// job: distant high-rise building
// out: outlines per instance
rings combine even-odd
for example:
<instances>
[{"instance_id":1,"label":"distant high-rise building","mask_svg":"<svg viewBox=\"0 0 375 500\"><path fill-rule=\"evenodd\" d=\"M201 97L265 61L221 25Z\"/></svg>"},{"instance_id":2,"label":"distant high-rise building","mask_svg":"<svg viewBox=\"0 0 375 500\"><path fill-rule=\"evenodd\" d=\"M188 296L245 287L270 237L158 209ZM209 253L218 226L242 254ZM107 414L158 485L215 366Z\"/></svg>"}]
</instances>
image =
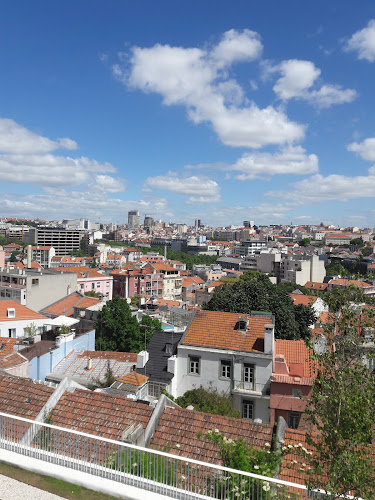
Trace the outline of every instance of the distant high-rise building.
<instances>
[{"instance_id":1,"label":"distant high-rise building","mask_svg":"<svg viewBox=\"0 0 375 500\"><path fill-rule=\"evenodd\" d=\"M254 221L243 221L243 225L245 228L249 228L254 226Z\"/></svg>"},{"instance_id":2,"label":"distant high-rise building","mask_svg":"<svg viewBox=\"0 0 375 500\"><path fill-rule=\"evenodd\" d=\"M140 219L139 212L140 211L134 210L128 212L128 226L131 228L135 228L139 227L140 223Z\"/></svg>"},{"instance_id":3,"label":"distant high-rise building","mask_svg":"<svg viewBox=\"0 0 375 500\"><path fill-rule=\"evenodd\" d=\"M154 220L153 218L149 216L145 216L144 221L144 227L147 228L152 228L154 225Z\"/></svg>"},{"instance_id":4,"label":"distant high-rise building","mask_svg":"<svg viewBox=\"0 0 375 500\"><path fill-rule=\"evenodd\" d=\"M198 229L201 227L201 220L199 219L195 219L195 228Z\"/></svg>"}]
</instances>

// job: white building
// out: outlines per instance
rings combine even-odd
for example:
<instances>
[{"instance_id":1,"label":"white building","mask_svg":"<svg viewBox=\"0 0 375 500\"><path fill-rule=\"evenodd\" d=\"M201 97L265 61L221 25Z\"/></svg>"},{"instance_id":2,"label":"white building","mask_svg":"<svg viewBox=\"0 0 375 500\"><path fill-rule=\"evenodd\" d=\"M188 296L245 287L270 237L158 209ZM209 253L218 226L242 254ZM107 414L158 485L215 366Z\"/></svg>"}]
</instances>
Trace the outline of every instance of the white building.
<instances>
[{"instance_id":1,"label":"white building","mask_svg":"<svg viewBox=\"0 0 375 500\"><path fill-rule=\"evenodd\" d=\"M43 327L50 322L49 318L38 313L24 306L13 300L8 300L4 301L0 301L0 337L17 338L23 338L28 336L24 329L32 325L35 325L35 333L40 333L43 331Z\"/></svg>"},{"instance_id":2,"label":"white building","mask_svg":"<svg viewBox=\"0 0 375 500\"><path fill-rule=\"evenodd\" d=\"M240 410L243 418L252 420L259 419L263 422L270 422L270 378L272 374L274 351L274 321L271 315L250 316L237 313L231 313L211 311L199 311L195 316L183 337L178 347L177 356L171 356L168 361L168 371L174 374L169 390L177 398L187 391L202 386L207 389L213 387L222 392L233 395L235 407Z\"/></svg>"}]
</instances>

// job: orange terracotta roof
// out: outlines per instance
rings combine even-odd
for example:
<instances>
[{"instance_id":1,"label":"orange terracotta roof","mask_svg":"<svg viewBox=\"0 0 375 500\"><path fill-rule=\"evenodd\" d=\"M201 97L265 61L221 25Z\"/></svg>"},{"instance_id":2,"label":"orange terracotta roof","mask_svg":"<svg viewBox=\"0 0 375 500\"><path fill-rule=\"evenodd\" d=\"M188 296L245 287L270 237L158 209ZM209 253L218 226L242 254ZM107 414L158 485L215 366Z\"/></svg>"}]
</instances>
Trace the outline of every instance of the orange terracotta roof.
<instances>
[{"instance_id":1,"label":"orange terracotta roof","mask_svg":"<svg viewBox=\"0 0 375 500\"><path fill-rule=\"evenodd\" d=\"M291 293L289 295L295 305L299 305L301 304L307 306L311 306L315 301L316 303L317 297L315 296L309 296L301 294L295 294Z\"/></svg>"},{"instance_id":2,"label":"orange terracotta roof","mask_svg":"<svg viewBox=\"0 0 375 500\"><path fill-rule=\"evenodd\" d=\"M354 280L339 278L337 279L333 279L329 281L329 284L334 286L338 285L341 286L348 286L353 285L357 287L365 288L373 286L368 283L358 280Z\"/></svg>"},{"instance_id":3,"label":"orange terracotta roof","mask_svg":"<svg viewBox=\"0 0 375 500\"><path fill-rule=\"evenodd\" d=\"M84 351L77 357L89 357L92 359L96 358L111 359L122 362L126 362L137 363L137 353L118 352L108 351Z\"/></svg>"},{"instance_id":4,"label":"orange terracotta roof","mask_svg":"<svg viewBox=\"0 0 375 500\"><path fill-rule=\"evenodd\" d=\"M193 284L200 285L204 283L204 282L200 277L196 276L192 277L189 277L183 278L182 283L182 287L186 288L187 287L192 285Z\"/></svg>"},{"instance_id":5,"label":"orange terracotta roof","mask_svg":"<svg viewBox=\"0 0 375 500\"><path fill-rule=\"evenodd\" d=\"M279 355L283 355L288 366L291 372L291 366L296 365L301 365L303 371L301 375L303 377L315 377L314 366L315 366L314 362L310 358L310 352L303 340L289 340L275 339L275 356Z\"/></svg>"},{"instance_id":6,"label":"orange terracotta roof","mask_svg":"<svg viewBox=\"0 0 375 500\"><path fill-rule=\"evenodd\" d=\"M152 448L178 455L211 463L222 464L218 446L210 440L203 436L208 432L217 429L226 437L234 440L240 438L258 448L264 448L266 443L271 444L272 436L272 426L265 424L256 424L250 421L216 415L184 409L167 407L161 417L151 442Z\"/></svg>"},{"instance_id":7,"label":"orange terracotta roof","mask_svg":"<svg viewBox=\"0 0 375 500\"><path fill-rule=\"evenodd\" d=\"M6 370L21 365L25 363L28 363L28 358L27 360L24 356L17 352L14 352L9 354L5 356L0 357L0 369Z\"/></svg>"},{"instance_id":8,"label":"orange terracotta roof","mask_svg":"<svg viewBox=\"0 0 375 500\"><path fill-rule=\"evenodd\" d=\"M132 371L127 374L122 376L117 379L117 381L122 383L136 386L140 386L147 382L147 380L150 378L148 377L136 372L137 371Z\"/></svg>"},{"instance_id":9,"label":"orange terracotta roof","mask_svg":"<svg viewBox=\"0 0 375 500\"><path fill-rule=\"evenodd\" d=\"M162 263L150 263L151 266L157 270L162 271L178 271L173 267L168 264Z\"/></svg>"},{"instance_id":10,"label":"orange terracotta roof","mask_svg":"<svg viewBox=\"0 0 375 500\"><path fill-rule=\"evenodd\" d=\"M0 375L0 411L15 415L22 417L34 419L40 412L47 401L54 391L54 389L41 383L35 382L29 379L7 375Z\"/></svg>"},{"instance_id":11,"label":"orange terracotta roof","mask_svg":"<svg viewBox=\"0 0 375 500\"><path fill-rule=\"evenodd\" d=\"M328 285L328 283L313 282L309 281L305 283L304 287L311 290L316 290L323 291L327 289Z\"/></svg>"},{"instance_id":12,"label":"orange terracotta roof","mask_svg":"<svg viewBox=\"0 0 375 500\"><path fill-rule=\"evenodd\" d=\"M0 357L5 356L11 353L13 353L14 349L14 344L19 340L16 338L0 337Z\"/></svg>"},{"instance_id":13,"label":"orange terracotta roof","mask_svg":"<svg viewBox=\"0 0 375 500\"><path fill-rule=\"evenodd\" d=\"M24 306L13 300L7 300L3 301L0 301L0 322L9 321L35 320L38 319L46 319L46 317ZM7 308L15 308L15 316L12 318L7 317Z\"/></svg>"},{"instance_id":14,"label":"orange terracotta roof","mask_svg":"<svg viewBox=\"0 0 375 500\"><path fill-rule=\"evenodd\" d=\"M55 425L115 440L121 440L123 433L133 424L140 424L145 429L154 409L147 405L134 402L122 396L115 396L97 392L77 390L72 393L66 392L58 402L53 410L53 423Z\"/></svg>"},{"instance_id":15,"label":"orange terracotta roof","mask_svg":"<svg viewBox=\"0 0 375 500\"><path fill-rule=\"evenodd\" d=\"M62 315L69 316L73 315L75 307L84 308L94 305L101 302L100 299L95 298L91 297L87 297L82 295L78 292L73 292L73 293L54 303L48 306L41 311L44 313L58 316Z\"/></svg>"},{"instance_id":16,"label":"orange terracotta roof","mask_svg":"<svg viewBox=\"0 0 375 500\"><path fill-rule=\"evenodd\" d=\"M264 329L265 325L272 323L271 317L255 316L249 316L242 314L217 311L198 311L194 317L182 340L182 345L192 345L248 352L264 352ZM247 333L244 333L236 328L239 319L245 315L248 319Z\"/></svg>"}]
</instances>

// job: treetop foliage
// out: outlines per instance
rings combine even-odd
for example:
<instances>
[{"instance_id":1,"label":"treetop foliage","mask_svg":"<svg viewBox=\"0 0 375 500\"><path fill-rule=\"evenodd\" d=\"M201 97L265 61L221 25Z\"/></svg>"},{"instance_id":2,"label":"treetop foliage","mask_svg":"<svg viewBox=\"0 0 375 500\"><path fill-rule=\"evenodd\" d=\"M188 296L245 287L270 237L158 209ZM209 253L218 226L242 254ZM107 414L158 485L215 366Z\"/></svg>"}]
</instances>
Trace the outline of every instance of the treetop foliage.
<instances>
[{"instance_id":1,"label":"treetop foliage","mask_svg":"<svg viewBox=\"0 0 375 500\"><path fill-rule=\"evenodd\" d=\"M128 352L139 352L147 347L150 339L155 332L161 329L161 323L144 314L139 324L136 317L131 314L130 308L126 301L118 296L107 302L99 313L98 318L95 324L96 334L96 350Z\"/></svg>"},{"instance_id":2,"label":"treetop foliage","mask_svg":"<svg viewBox=\"0 0 375 500\"><path fill-rule=\"evenodd\" d=\"M178 405L184 408L190 405L192 405L196 411L200 411L213 414L238 418L241 418L241 413L233 407L233 398L227 394L218 392L213 386L208 389L204 389L201 385L201 387L187 391L184 395L176 399L175 400Z\"/></svg>"},{"instance_id":3,"label":"treetop foliage","mask_svg":"<svg viewBox=\"0 0 375 500\"><path fill-rule=\"evenodd\" d=\"M275 317L275 338L295 340L309 338L311 334L309 326L316 322L316 316L311 306L295 305L289 296L288 286L272 284L268 277L260 273L252 273L250 274L245 273L243 279L234 284L221 286L216 288L213 297L208 304L204 306L205 309L216 311L232 312L249 314L253 311L258 311L271 312ZM296 285L291 288L295 289Z\"/></svg>"}]
</instances>

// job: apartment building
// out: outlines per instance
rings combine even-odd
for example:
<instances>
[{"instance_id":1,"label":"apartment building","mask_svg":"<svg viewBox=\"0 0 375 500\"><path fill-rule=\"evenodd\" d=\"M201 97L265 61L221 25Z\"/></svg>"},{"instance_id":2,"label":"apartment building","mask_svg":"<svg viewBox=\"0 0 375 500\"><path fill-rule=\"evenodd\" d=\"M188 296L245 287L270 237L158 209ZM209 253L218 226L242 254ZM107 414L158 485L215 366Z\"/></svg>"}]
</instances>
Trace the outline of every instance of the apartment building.
<instances>
[{"instance_id":1,"label":"apartment building","mask_svg":"<svg viewBox=\"0 0 375 500\"><path fill-rule=\"evenodd\" d=\"M174 374L170 388L171 395L178 397L191 389L202 386L207 389L213 386L220 392L232 394L234 398L234 404L241 412L242 418L251 420L259 419L263 422L269 422L270 418L269 406L270 402L270 380L272 373L274 350L274 318L268 314L249 315L212 311L198 311L181 340L176 356L170 356L168 363L168 371Z\"/></svg>"},{"instance_id":2,"label":"apartment building","mask_svg":"<svg viewBox=\"0 0 375 500\"><path fill-rule=\"evenodd\" d=\"M117 295L123 298L132 297L136 295L140 295L147 298L156 297L162 298L164 290L164 279L163 274L147 266L145 268L139 269L115 270L111 272L111 276L113 279L113 296Z\"/></svg>"},{"instance_id":3,"label":"apartment building","mask_svg":"<svg viewBox=\"0 0 375 500\"><path fill-rule=\"evenodd\" d=\"M180 275L180 271L168 264L161 263L157 263L153 264L149 264L150 268L161 274L163 277L163 298L171 300L181 299L182 293L182 278Z\"/></svg>"},{"instance_id":4,"label":"apartment building","mask_svg":"<svg viewBox=\"0 0 375 500\"><path fill-rule=\"evenodd\" d=\"M99 272L95 269L84 266L76 266L78 267L55 268L56 271L63 271L67 274L70 274L76 278L76 282L75 289L83 294L90 291L95 292L101 296L102 300L111 300L113 293L113 277L105 275Z\"/></svg>"},{"instance_id":5,"label":"apartment building","mask_svg":"<svg viewBox=\"0 0 375 500\"><path fill-rule=\"evenodd\" d=\"M11 299L35 311L39 311L48 305L58 300L76 290L77 284L77 280L76 276L65 272L58 272L47 269L0 269L0 301Z\"/></svg>"},{"instance_id":6,"label":"apartment building","mask_svg":"<svg viewBox=\"0 0 375 500\"><path fill-rule=\"evenodd\" d=\"M27 235L27 242L34 243L38 246L53 247L55 250L55 256L62 256L67 255L74 250L80 250L81 239L85 236L85 232L80 230L70 230L58 228L53 228L47 227L45 228L31 228Z\"/></svg>"},{"instance_id":7,"label":"apartment building","mask_svg":"<svg viewBox=\"0 0 375 500\"><path fill-rule=\"evenodd\" d=\"M55 255L55 249L50 246L41 246L37 245L31 247L31 260L36 262L44 268L48 268L52 267L51 264L52 260Z\"/></svg>"}]
</instances>

